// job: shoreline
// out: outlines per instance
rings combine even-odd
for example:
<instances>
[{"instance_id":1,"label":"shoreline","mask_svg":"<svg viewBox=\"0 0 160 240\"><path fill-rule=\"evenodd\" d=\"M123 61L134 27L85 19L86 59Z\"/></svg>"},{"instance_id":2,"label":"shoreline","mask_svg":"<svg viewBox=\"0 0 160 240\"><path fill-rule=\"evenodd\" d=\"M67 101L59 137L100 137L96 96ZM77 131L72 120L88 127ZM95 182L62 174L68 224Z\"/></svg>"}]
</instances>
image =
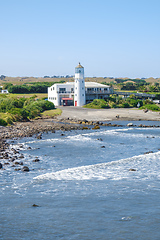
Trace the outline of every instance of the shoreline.
<instances>
[{"instance_id":1,"label":"shoreline","mask_svg":"<svg viewBox=\"0 0 160 240\"><path fill-rule=\"evenodd\" d=\"M141 121L159 121L160 126L160 112L153 112L149 111L145 113L143 110L131 109L89 109L78 107L60 107L63 113L59 116L56 116L52 118L40 118L26 122L17 122L10 126L4 127L0 126L0 140L26 137L30 137L34 135L38 138L44 132L55 132L56 130L67 131L81 129L85 129L89 128L89 125L110 126L116 127L122 126L121 121L140 121L139 127L146 127L141 124ZM117 121L119 124L113 124L112 121ZM150 126L146 125L149 127L155 127L155 125Z\"/></svg>"},{"instance_id":2,"label":"shoreline","mask_svg":"<svg viewBox=\"0 0 160 240\"><path fill-rule=\"evenodd\" d=\"M3 162L0 162L0 169L5 170L4 166L12 164L12 167L16 167L18 165L19 167L13 170L20 171L18 170L26 171L30 171L26 165L22 169L19 165L23 165L23 162L21 160L24 156L18 151L14 148L14 141L21 138L28 137L34 137L38 139L43 139L43 133L47 133L50 132L55 133L55 131L61 131L60 134L64 136L64 131L78 130L79 129L87 131L87 129L93 129L93 131L100 128L104 126L113 127L137 127L144 128L148 127L155 128L160 128L160 120L158 125L154 125L149 124L143 125L142 123L139 118L135 114L131 119L127 114L127 110L117 111L122 114L117 118L115 115L116 111L107 111L107 116L111 117L106 119L106 111L102 110L98 110L92 109L91 111L87 109L78 108L74 110L71 108L65 108L62 115L51 118L39 118L31 121L25 122L17 122L10 126L5 126L7 127L0 126L0 158ZM152 119L145 117L147 118L141 120L148 121L157 121L157 119ZM121 121L130 121L130 123L121 125ZM134 125L133 121L137 121L138 119L138 124ZM148 115L143 112L142 114L145 116L150 116L148 113ZM95 117L89 120L94 113ZM37 158L32 161L39 161ZM125 116L121 117L125 111ZM76 117L72 115L77 113ZM155 114L159 117L159 113ZM21 144L19 147L21 151ZM89 112L91 114L85 114ZM116 124L113 122L116 120ZM11 139L13 141L7 141ZM80 113L83 111L83 114ZM153 116L151 112L151 116Z\"/></svg>"}]
</instances>

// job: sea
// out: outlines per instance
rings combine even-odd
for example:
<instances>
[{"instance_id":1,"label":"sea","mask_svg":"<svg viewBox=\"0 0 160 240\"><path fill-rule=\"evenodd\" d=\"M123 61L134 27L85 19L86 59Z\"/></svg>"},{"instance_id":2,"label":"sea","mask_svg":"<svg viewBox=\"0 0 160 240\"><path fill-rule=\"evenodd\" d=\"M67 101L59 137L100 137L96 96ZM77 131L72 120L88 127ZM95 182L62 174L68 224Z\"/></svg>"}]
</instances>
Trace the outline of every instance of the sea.
<instances>
[{"instance_id":1,"label":"sea","mask_svg":"<svg viewBox=\"0 0 160 240\"><path fill-rule=\"evenodd\" d=\"M133 240L137 239L144 240L160 240L160 128L156 127L152 128L147 127L143 128L138 127L139 124L152 125L158 126L160 122L152 122L148 121L132 122L135 126L131 127L127 127L127 121L117 121L123 127L112 127L102 126L97 130L75 130L63 132L58 130L54 133L43 133L42 139L37 139L36 136L14 140L14 142L10 140L10 148L14 148L24 155L23 164L29 167L29 172L16 171L9 165L5 165L0 172L0 239L5 240L53 240L121 240ZM41 161L33 162L37 157Z\"/></svg>"}]
</instances>

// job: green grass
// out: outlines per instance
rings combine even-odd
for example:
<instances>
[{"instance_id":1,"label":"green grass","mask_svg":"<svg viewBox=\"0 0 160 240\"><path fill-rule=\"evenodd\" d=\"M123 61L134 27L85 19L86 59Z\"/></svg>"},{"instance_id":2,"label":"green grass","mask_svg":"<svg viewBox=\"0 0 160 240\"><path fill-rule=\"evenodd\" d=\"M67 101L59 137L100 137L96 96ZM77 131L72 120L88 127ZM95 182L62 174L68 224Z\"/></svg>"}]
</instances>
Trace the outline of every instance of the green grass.
<instances>
[{"instance_id":1,"label":"green grass","mask_svg":"<svg viewBox=\"0 0 160 240\"><path fill-rule=\"evenodd\" d=\"M11 94L11 93L5 96L11 97L20 98L24 97L25 98L29 98L35 96L37 96L34 98L40 99L44 98L48 98L48 94L46 93L40 93L26 94Z\"/></svg>"},{"instance_id":2,"label":"green grass","mask_svg":"<svg viewBox=\"0 0 160 240\"><path fill-rule=\"evenodd\" d=\"M57 108L52 110L47 110L42 113L41 115L45 117L53 117L59 115L61 115L62 111L63 110Z\"/></svg>"},{"instance_id":3,"label":"green grass","mask_svg":"<svg viewBox=\"0 0 160 240\"><path fill-rule=\"evenodd\" d=\"M7 123L8 124L12 124L13 123L13 119L12 114L8 113L9 112L5 113L0 112L0 119L1 119ZM1 125L1 124L0 123L0 125Z\"/></svg>"}]
</instances>

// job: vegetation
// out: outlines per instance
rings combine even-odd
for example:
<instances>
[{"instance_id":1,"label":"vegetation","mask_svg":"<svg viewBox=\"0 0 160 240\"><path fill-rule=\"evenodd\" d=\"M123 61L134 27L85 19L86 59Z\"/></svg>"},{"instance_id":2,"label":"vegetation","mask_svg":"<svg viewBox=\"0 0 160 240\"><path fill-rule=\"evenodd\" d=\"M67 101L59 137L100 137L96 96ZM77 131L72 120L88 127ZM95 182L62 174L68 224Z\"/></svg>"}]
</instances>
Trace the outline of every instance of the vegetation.
<instances>
[{"instance_id":1,"label":"vegetation","mask_svg":"<svg viewBox=\"0 0 160 240\"><path fill-rule=\"evenodd\" d=\"M126 99L121 97L117 97L116 95L113 95L107 99L106 100L106 101L101 99L97 99L93 100L94 101L90 103L85 105L84 107L87 108L93 108L97 109L106 108L135 108L137 107L141 109L146 109L154 111L160 111L160 108L155 104L153 104L153 102L147 99L148 100L142 100L137 98L133 95L129 95L131 96L127 98Z\"/></svg>"},{"instance_id":2,"label":"vegetation","mask_svg":"<svg viewBox=\"0 0 160 240\"><path fill-rule=\"evenodd\" d=\"M147 109L153 111L160 111L160 107L155 104L145 104L147 105L143 105L140 109Z\"/></svg>"},{"instance_id":3,"label":"vegetation","mask_svg":"<svg viewBox=\"0 0 160 240\"><path fill-rule=\"evenodd\" d=\"M32 97L28 98L22 98L10 97L3 95L1 95L0 98L0 125L2 125L4 126L8 124L11 124L16 121L27 121L41 115L44 111L53 109L55 108L54 104L48 101L42 100L35 100L36 95Z\"/></svg>"},{"instance_id":4,"label":"vegetation","mask_svg":"<svg viewBox=\"0 0 160 240\"><path fill-rule=\"evenodd\" d=\"M107 102L105 100L101 99L94 99L93 102L92 102L83 106L86 108L93 108L98 109L105 108L109 108L109 106Z\"/></svg>"},{"instance_id":5,"label":"vegetation","mask_svg":"<svg viewBox=\"0 0 160 240\"><path fill-rule=\"evenodd\" d=\"M10 93L26 94L33 93L47 93L48 87L52 86L54 84L58 82L42 82L36 83L38 82L33 82L31 83L27 83L20 85L14 85L11 83L4 83L3 85L3 89L7 89L9 92ZM63 83L66 82L62 80L60 81L59 82L59 83Z\"/></svg>"},{"instance_id":6,"label":"vegetation","mask_svg":"<svg viewBox=\"0 0 160 240\"><path fill-rule=\"evenodd\" d=\"M56 108L58 109L48 110L44 111L41 115L45 117L53 117L59 115L61 115L62 111L63 110Z\"/></svg>"}]
</instances>

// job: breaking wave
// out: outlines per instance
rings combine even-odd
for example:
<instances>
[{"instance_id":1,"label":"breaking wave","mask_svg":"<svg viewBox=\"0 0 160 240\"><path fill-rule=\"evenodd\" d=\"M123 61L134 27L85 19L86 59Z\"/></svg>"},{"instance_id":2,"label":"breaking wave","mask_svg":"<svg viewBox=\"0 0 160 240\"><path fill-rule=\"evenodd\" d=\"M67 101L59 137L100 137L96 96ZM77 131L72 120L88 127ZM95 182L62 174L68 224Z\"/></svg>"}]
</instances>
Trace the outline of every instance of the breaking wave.
<instances>
[{"instance_id":1,"label":"breaking wave","mask_svg":"<svg viewBox=\"0 0 160 240\"><path fill-rule=\"evenodd\" d=\"M160 174L158 170L160 167L160 152L156 152L158 153L152 153L144 155L140 155L129 158L119 160L111 162L85 166L70 168L55 172L43 174L36 177L33 179L40 180L89 180L94 179L101 180L105 179L116 180L127 179L131 178L144 180L153 178L154 177L160 178ZM137 171L132 172L128 170L134 169Z\"/></svg>"}]
</instances>

